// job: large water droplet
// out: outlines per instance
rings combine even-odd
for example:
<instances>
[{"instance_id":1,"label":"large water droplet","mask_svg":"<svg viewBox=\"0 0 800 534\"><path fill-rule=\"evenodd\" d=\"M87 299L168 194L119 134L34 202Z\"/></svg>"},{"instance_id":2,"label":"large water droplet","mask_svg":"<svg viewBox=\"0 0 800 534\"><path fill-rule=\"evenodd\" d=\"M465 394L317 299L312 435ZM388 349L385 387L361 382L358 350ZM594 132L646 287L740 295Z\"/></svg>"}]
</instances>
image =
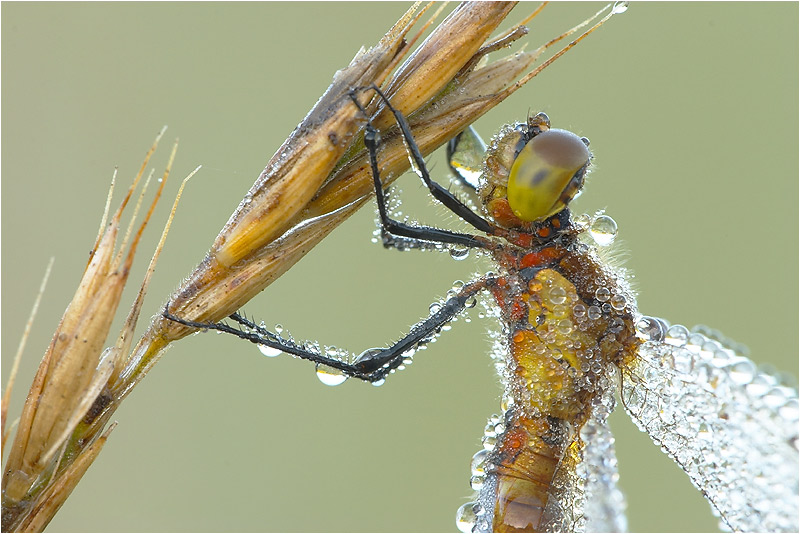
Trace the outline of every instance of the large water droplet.
<instances>
[{"instance_id":1,"label":"large water droplet","mask_svg":"<svg viewBox=\"0 0 800 534\"><path fill-rule=\"evenodd\" d=\"M750 383L753 379L757 371L755 364L751 360L744 358L734 362L728 369L729 377L737 384L744 385Z\"/></svg>"},{"instance_id":2,"label":"large water droplet","mask_svg":"<svg viewBox=\"0 0 800 534\"><path fill-rule=\"evenodd\" d=\"M480 475L476 476L470 477L470 485L473 490L478 491L482 488L485 481L485 477Z\"/></svg>"},{"instance_id":3,"label":"large water droplet","mask_svg":"<svg viewBox=\"0 0 800 534\"><path fill-rule=\"evenodd\" d=\"M678 346L682 346L686 345L689 338L689 332L687 328L681 325L673 325L669 327L665 341L672 345Z\"/></svg>"},{"instance_id":4,"label":"large water droplet","mask_svg":"<svg viewBox=\"0 0 800 534\"><path fill-rule=\"evenodd\" d=\"M661 320L657 318L648 316L642 316L636 324L636 332L649 341L663 341L666 335L667 329L666 324Z\"/></svg>"},{"instance_id":5,"label":"large water droplet","mask_svg":"<svg viewBox=\"0 0 800 534\"><path fill-rule=\"evenodd\" d=\"M474 528L477 518L475 513L474 508L477 503L473 502L467 502L458 509L456 516L456 525L460 532L467 533L467 534L472 533L472 529Z\"/></svg>"},{"instance_id":6,"label":"large water droplet","mask_svg":"<svg viewBox=\"0 0 800 534\"><path fill-rule=\"evenodd\" d=\"M566 301L567 295L566 291L563 287L557 286L550 289L549 295L550 301L554 304L562 304Z\"/></svg>"},{"instance_id":7,"label":"large water droplet","mask_svg":"<svg viewBox=\"0 0 800 534\"><path fill-rule=\"evenodd\" d=\"M629 6L629 2L627 1L618 1L616 2L615 2L612 8L612 13L616 15L616 14L620 14L626 12Z\"/></svg>"},{"instance_id":8,"label":"large water droplet","mask_svg":"<svg viewBox=\"0 0 800 534\"><path fill-rule=\"evenodd\" d=\"M488 451L485 449L479 451L472 457L471 464L471 472L473 476L481 475L485 474L485 464L488 457Z\"/></svg>"},{"instance_id":9,"label":"large water droplet","mask_svg":"<svg viewBox=\"0 0 800 534\"><path fill-rule=\"evenodd\" d=\"M463 260L468 257L470 252L470 248L466 246L458 245L452 245L449 250L451 257L455 260Z\"/></svg>"},{"instance_id":10,"label":"large water droplet","mask_svg":"<svg viewBox=\"0 0 800 534\"><path fill-rule=\"evenodd\" d=\"M563 319L557 323L557 328L558 332L564 335L567 335L571 333L573 328L573 325L571 321L567 319Z\"/></svg>"},{"instance_id":11,"label":"large water droplet","mask_svg":"<svg viewBox=\"0 0 800 534\"><path fill-rule=\"evenodd\" d=\"M589 233L599 246L608 246L612 244L615 239L617 232L617 225L614 219L606 215L598 215L592 222Z\"/></svg>"},{"instance_id":12,"label":"large water droplet","mask_svg":"<svg viewBox=\"0 0 800 534\"><path fill-rule=\"evenodd\" d=\"M281 354L283 352L279 349L260 344L256 345L260 351L264 356L271 357L275 357Z\"/></svg>"},{"instance_id":13,"label":"large water droplet","mask_svg":"<svg viewBox=\"0 0 800 534\"><path fill-rule=\"evenodd\" d=\"M336 386L345 382L348 378L343 371L334 368L327 365L318 363L316 366L316 372L317 376L322 383L331 386Z\"/></svg>"},{"instance_id":14,"label":"large water droplet","mask_svg":"<svg viewBox=\"0 0 800 534\"><path fill-rule=\"evenodd\" d=\"M595 296L599 302L605 302L609 300L611 296L611 293L609 289L601 286L597 288L595 292Z\"/></svg>"}]
</instances>

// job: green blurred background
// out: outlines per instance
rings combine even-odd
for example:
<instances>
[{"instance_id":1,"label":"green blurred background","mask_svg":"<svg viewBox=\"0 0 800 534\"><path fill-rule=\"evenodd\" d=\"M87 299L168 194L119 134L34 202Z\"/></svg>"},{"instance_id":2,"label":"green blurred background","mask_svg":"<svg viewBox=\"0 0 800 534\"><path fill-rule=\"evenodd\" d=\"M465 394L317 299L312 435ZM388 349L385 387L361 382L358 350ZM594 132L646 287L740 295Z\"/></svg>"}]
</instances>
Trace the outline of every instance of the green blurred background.
<instances>
[{"instance_id":1,"label":"green blurred background","mask_svg":"<svg viewBox=\"0 0 800 534\"><path fill-rule=\"evenodd\" d=\"M373 44L407 7L402 3L2 4L2 363L6 375L49 256L56 256L55 268L27 348L10 413L15 418L39 358L79 279L94 238L114 165L121 169L115 204L161 125L170 126L153 164L161 172L173 137L181 137L170 193L195 165L205 165L185 193L150 290L144 317L157 313L169 293L197 263L272 154L360 46ZM477 124L486 139L502 124L544 109L556 125L590 137L596 165L576 211L607 209L619 224L622 255L636 276L641 311L688 325L707 323L751 347L753 359L798 375L798 5L794 3L634 4ZM209 333L177 343L116 413L119 424L104 451L51 524L52 531L453 531L455 510L469 498L469 459L479 448L485 418L499 410L499 388L487 353L486 329L496 327L473 314L471 324L460 321L409 368L379 388L352 382L334 389L319 384L309 364L286 357L267 359L249 344ZM372 206L357 214L244 310L270 324L281 323L296 336L360 351L396 338L456 281L484 267L473 260L453 262L447 254L391 252L370 243L375 216ZM705 531L717 528L707 504L677 467L619 412L613 421L632 531ZM529 50L596 11L597 4L550 5L531 27ZM432 224L454 219L428 201L414 176L402 179L405 212ZM163 201L142 245L132 284L140 279L171 202L171 192ZM443 158L433 158L433 175L446 180ZM535 6L522 5L511 18L520 19Z\"/></svg>"}]
</instances>

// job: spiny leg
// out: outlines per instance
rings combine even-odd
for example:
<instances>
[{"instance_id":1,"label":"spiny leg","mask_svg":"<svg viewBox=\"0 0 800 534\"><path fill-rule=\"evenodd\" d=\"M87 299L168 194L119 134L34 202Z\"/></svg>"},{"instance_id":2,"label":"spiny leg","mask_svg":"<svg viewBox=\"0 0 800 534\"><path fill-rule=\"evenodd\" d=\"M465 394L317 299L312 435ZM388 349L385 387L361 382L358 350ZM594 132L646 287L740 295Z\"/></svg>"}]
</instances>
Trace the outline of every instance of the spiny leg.
<instances>
[{"instance_id":1,"label":"spiny leg","mask_svg":"<svg viewBox=\"0 0 800 534\"><path fill-rule=\"evenodd\" d=\"M428 242L453 244L476 248L486 248L489 244L484 238L426 226L416 226L402 223L391 218L388 213L377 159L377 150L380 143L380 135L370 121L366 111L352 94L354 103L359 107L367 119L364 142L368 151L382 229L391 235ZM410 127L401 113L392 107L385 95L374 85L366 89L373 89L385 103L388 109L394 114L414 164L424 182L435 198L464 220L484 232L493 233L494 226L473 212L450 192L430 178L424 159L411 133ZM424 243L418 248L425 248Z\"/></svg>"},{"instance_id":2,"label":"spiny leg","mask_svg":"<svg viewBox=\"0 0 800 534\"><path fill-rule=\"evenodd\" d=\"M432 341L444 325L451 321L463 310L474 305L475 295L495 280L490 278L482 278L468 284L442 304L425 319L413 326L407 335L386 348L369 349L361 353L352 363L328 356L306 344L298 344L266 329L238 313L231 314L230 319L242 326L238 327L223 323L189 321L168 313L166 306L162 314L165 318L193 328L214 330L231 334L255 344L269 347L318 364L328 366L341 372L345 376L371 382L381 381L391 372L398 367L420 346Z\"/></svg>"}]
</instances>

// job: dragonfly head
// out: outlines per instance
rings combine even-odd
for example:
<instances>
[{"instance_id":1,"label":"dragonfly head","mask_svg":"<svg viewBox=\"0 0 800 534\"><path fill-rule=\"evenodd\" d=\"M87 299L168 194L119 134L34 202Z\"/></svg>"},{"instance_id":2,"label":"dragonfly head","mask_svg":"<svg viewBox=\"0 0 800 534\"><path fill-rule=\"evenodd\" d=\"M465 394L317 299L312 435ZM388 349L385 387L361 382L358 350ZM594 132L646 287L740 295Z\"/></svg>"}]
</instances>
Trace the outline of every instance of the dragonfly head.
<instances>
[{"instance_id":1,"label":"dragonfly head","mask_svg":"<svg viewBox=\"0 0 800 534\"><path fill-rule=\"evenodd\" d=\"M540 114L525 123L502 131L494 141L487 155L484 177L490 187L485 190L484 200L489 212L499 224L508 227L526 227L533 223L540 222L564 210L582 188L591 156L587 140L565 130L549 128L549 121L545 114Z\"/></svg>"}]
</instances>

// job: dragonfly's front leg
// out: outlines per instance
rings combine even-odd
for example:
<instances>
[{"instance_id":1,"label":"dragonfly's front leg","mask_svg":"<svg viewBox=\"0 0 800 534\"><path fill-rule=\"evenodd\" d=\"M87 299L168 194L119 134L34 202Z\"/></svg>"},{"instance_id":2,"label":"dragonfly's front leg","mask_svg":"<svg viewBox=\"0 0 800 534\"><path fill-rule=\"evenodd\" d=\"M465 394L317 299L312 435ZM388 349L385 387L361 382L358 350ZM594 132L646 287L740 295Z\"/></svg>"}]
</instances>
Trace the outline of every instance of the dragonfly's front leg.
<instances>
[{"instance_id":1,"label":"dragonfly's front leg","mask_svg":"<svg viewBox=\"0 0 800 534\"><path fill-rule=\"evenodd\" d=\"M488 241L482 237L421 225L412 225L392 219L388 212L379 170L378 157L378 149L381 141L379 132L372 124L366 111L356 98L354 92L351 96L356 106L360 108L367 121L365 128L364 143L367 148L376 196L376 200L384 238L384 243L388 246L396 246L391 237L399 237L403 248L429 248L431 243L455 245L472 248L488 248ZM395 109L378 87L373 85L367 88L375 91L395 117L415 168L433 196L462 219L484 232L492 232L494 228L492 224L473 212L444 187L432 180L427 170L424 159L412 135L410 127L402 113Z\"/></svg>"},{"instance_id":2,"label":"dragonfly's front leg","mask_svg":"<svg viewBox=\"0 0 800 534\"><path fill-rule=\"evenodd\" d=\"M345 377L351 377L373 383L384 380L387 375L405 362L420 346L432 341L444 325L451 321L466 308L472 307L475 302L475 295L494 281L492 278L481 278L464 286L456 293L439 306L433 309L429 316L412 327L408 334L388 347L369 349L363 352L357 357L348 358L348 361L327 355L318 349L316 343L298 343L266 329L238 313L234 313L229 317L239 325L234 326L221 322L201 322L189 321L173 315L165 310L162 314L165 318L193 328L215 330L231 334L261 346L269 347L338 371Z\"/></svg>"}]
</instances>

